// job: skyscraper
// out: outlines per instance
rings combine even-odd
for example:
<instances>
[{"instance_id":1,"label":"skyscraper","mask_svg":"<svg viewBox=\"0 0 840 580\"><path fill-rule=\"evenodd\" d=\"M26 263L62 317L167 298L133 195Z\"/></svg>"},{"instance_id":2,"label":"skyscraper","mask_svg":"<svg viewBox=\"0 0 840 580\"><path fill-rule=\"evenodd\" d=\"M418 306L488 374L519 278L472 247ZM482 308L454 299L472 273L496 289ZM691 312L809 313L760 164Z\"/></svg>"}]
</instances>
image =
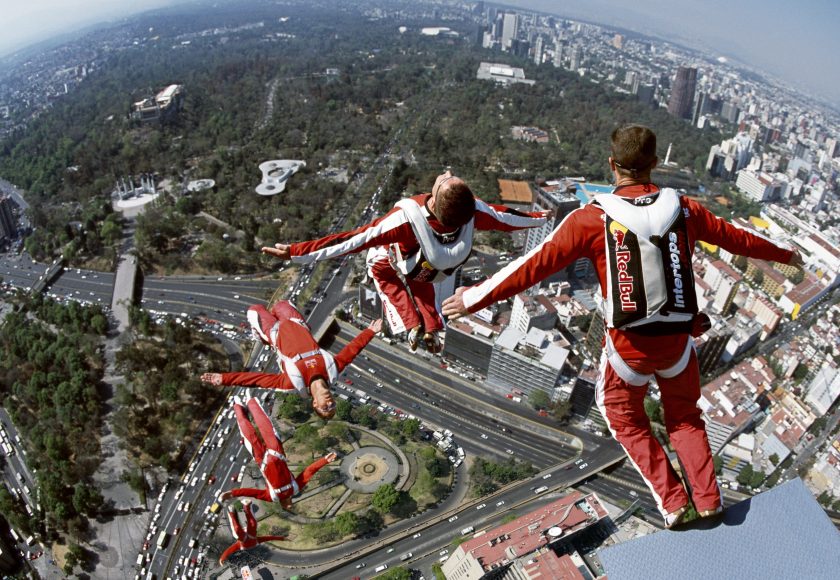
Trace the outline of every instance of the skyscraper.
<instances>
[{"instance_id":1,"label":"skyscraper","mask_svg":"<svg viewBox=\"0 0 840 580\"><path fill-rule=\"evenodd\" d=\"M541 243L557 226L566 216L581 205L580 199L575 195L576 186L574 182L566 179L534 186L535 194L531 211L552 210L553 216L542 226L528 230L524 253L528 252Z\"/></svg>"},{"instance_id":2,"label":"skyscraper","mask_svg":"<svg viewBox=\"0 0 840 580\"><path fill-rule=\"evenodd\" d=\"M576 189L576 183L568 179L562 179L557 181L550 181L533 187L535 193L531 211L551 210L552 215L543 226L528 229L523 255L527 253L543 242L568 214L581 206L581 202L575 193ZM545 288L550 283L571 275L575 268L576 263L565 269L548 276L539 285Z\"/></svg>"},{"instance_id":3,"label":"skyscraper","mask_svg":"<svg viewBox=\"0 0 840 580\"><path fill-rule=\"evenodd\" d=\"M518 15L515 13L505 13L504 16L501 39L502 49L507 51L511 46L512 40L516 38L518 26Z\"/></svg>"},{"instance_id":4,"label":"skyscraper","mask_svg":"<svg viewBox=\"0 0 840 580\"><path fill-rule=\"evenodd\" d=\"M542 64L544 44L543 36L538 36L535 42L534 48L533 61L536 65Z\"/></svg>"},{"instance_id":5,"label":"skyscraper","mask_svg":"<svg viewBox=\"0 0 840 580\"><path fill-rule=\"evenodd\" d=\"M693 100L696 87L697 69L692 67L679 67L674 81L668 106L668 113L678 118L687 119L691 117Z\"/></svg>"}]
</instances>

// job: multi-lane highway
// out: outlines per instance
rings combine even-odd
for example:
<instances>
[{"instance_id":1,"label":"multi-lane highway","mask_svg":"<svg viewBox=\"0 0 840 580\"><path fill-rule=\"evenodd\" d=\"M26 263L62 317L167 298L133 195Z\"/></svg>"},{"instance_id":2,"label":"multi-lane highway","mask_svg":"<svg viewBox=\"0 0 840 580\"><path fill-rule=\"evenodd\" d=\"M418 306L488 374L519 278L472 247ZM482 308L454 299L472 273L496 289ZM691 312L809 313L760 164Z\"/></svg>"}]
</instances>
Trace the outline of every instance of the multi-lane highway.
<instances>
[{"instance_id":1,"label":"multi-lane highway","mask_svg":"<svg viewBox=\"0 0 840 580\"><path fill-rule=\"evenodd\" d=\"M520 422L520 418L492 404L490 400L507 400L496 395L469 388L453 374L431 364L417 355L409 354L402 346L392 347L376 339L362 353L351 366L346 380L354 381L353 386L339 382L339 386L351 391L362 390L372 397L415 416L430 425L452 430L463 444L465 450L479 456L504 460L510 456L529 462L540 468L555 464L574 455L576 451L570 447L560 447L556 436L533 432ZM343 346L352 339L354 333L343 326L336 338L337 345ZM518 422L524 426L510 426ZM519 411L528 411L522 406Z\"/></svg>"},{"instance_id":2,"label":"multi-lane highway","mask_svg":"<svg viewBox=\"0 0 840 580\"><path fill-rule=\"evenodd\" d=\"M266 304L277 287L277 281L269 279L254 279L238 276L232 277L145 277L143 281L143 289L140 301L143 307L149 310L178 315L185 312L189 317L204 316L227 323L239 324L245 321L245 312L250 305L258 303Z\"/></svg>"},{"instance_id":3,"label":"multi-lane highway","mask_svg":"<svg viewBox=\"0 0 840 580\"><path fill-rule=\"evenodd\" d=\"M21 437L14 426L9 416L4 409L0 407L0 454L5 458L5 465L1 471L3 483L13 498L23 502L25 510L30 517L41 518L41 507L37 493L38 487L35 475L28 467L25 461L26 454ZM17 548L25 555L31 556L38 553L43 553L43 547L26 541L26 538L18 537Z\"/></svg>"}]
</instances>

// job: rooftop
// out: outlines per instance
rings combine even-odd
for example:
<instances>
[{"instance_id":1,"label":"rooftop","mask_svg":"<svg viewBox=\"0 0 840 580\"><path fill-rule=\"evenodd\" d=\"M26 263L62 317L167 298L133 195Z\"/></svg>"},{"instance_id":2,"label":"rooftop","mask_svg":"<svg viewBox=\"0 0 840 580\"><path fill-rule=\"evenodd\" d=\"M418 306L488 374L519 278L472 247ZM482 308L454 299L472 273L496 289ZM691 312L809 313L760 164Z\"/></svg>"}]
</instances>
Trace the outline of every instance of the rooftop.
<instances>
[{"instance_id":1,"label":"rooftop","mask_svg":"<svg viewBox=\"0 0 840 580\"><path fill-rule=\"evenodd\" d=\"M609 547L598 553L609 580L664 580L699 578L832 578L840 567L840 534L802 482L798 478L728 508L717 523L701 520L678 531L663 531Z\"/></svg>"},{"instance_id":2,"label":"rooftop","mask_svg":"<svg viewBox=\"0 0 840 580\"><path fill-rule=\"evenodd\" d=\"M744 361L728 374L721 375L702 387L700 405L706 415L717 423L734 427L740 426L751 419L757 409L755 402L759 394L771 388L771 384L775 377L762 357L758 357L750 361Z\"/></svg>"},{"instance_id":3,"label":"rooftop","mask_svg":"<svg viewBox=\"0 0 840 580\"><path fill-rule=\"evenodd\" d=\"M452 327L466 334L475 334L487 338L491 338L494 334L498 335L502 331L502 327L497 324L491 324L475 316L473 313L462 318L448 321L448 326Z\"/></svg>"},{"instance_id":4,"label":"rooftop","mask_svg":"<svg viewBox=\"0 0 840 580\"><path fill-rule=\"evenodd\" d=\"M528 182L503 179L498 179L501 200L506 203L513 203L530 204L533 200L533 194Z\"/></svg>"},{"instance_id":5,"label":"rooftop","mask_svg":"<svg viewBox=\"0 0 840 580\"><path fill-rule=\"evenodd\" d=\"M471 553L482 565L485 570L504 564L516 558L530 553L557 537L565 536L583 529L607 516L607 512L595 494L585 495L576 489L564 497L520 517L513 521L490 530L461 544L464 553Z\"/></svg>"},{"instance_id":6,"label":"rooftop","mask_svg":"<svg viewBox=\"0 0 840 580\"><path fill-rule=\"evenodd\" d=\"M825 289L824 284L810 272L806 272L805 279L787 294L788 299L795 304L806 304L817 296L821 292Z\"/></svg>"},{"instance_id":7,"label":"rooftop","mask_svg":"<svg viewBox=\"0 0 840 580\"><path fill-rule=\"evenodd\" d=\"M475 78L482 80L493 80L498 83L505 84L521 83L533 85L535 81L530 79L526 79L523 68L513 67L505 64L481 62Z\"/></svg>"},{"instance_id":8,"label":"rooftop","mask_svg":"<svg viewBox=\"0 0 840 580\"><path fill-rule=\"evenodd\" d=\"M713 267L718 270L726 274L731 278L736 281L742 280L742 275L728 264L722 260L718 259L719 260L714 260L710 263L710 267Z\"/></svg>"},{"instance_id":9,"label":"rooftop","mask_svg":"<svg viewBox=\"0 0 840 580\"><path fill-rule=\"evenodd\" d=\"M748 258L748 262L760 270L765 278L769 278L774 281L778 285L783 285L786 279L786 277L779 271L773 268L769 262Z\"/></svg>"},{"instance_id":10,"label":"rooftop","mask_svg":"<svg viewBox=\"0 0 840 580\"><path fill-rule=\"evenodd\" d=\"M559 580L584 580L584 577L570 556L566 554L558 557L553 550L546 550L524 563L523 570L528 580L546 580L550 579Z\"/></svg>"},{"instance_id":11,"label":"rooftop","mask_svg":"<svg viewBox=\"0 0 840 580\"><path fill-rule=\"evenodd\" d=\"M499 336L495 342L498 347L517 353L522 356L532 359L538 359L540 364L558 370L562 369L569 355L568 342L558 333L544 331L537 328L531 328L527 334L512 326L508 326ZM557 340L553 340L556 336L560 336Z\"/></svg>"},{"instance_id":12,"label":"rooftop","mask_svg":"<svg viewBox=\"0 0 840 580\"><path fill-rule=\"evenodd\" d=\"M800 441L806 429L784 408L780 407L773 414L771 418L775 427L774 434L788 449L793 450Z\"/></svg>"},{"instance_id":13,"label":"rooftop","mask_svg":"<svg viewBox=\"0 0 840 580\"><path fill-rule=\"evenodd\" d=\"M836 258L840 259L840 250L835 246L826 240L823 236L815 234L811 234L807 237L809 239Z\"/></svg>"},{"instance_id":14,"label":"rooftop","mask_svg":"<svg viewBox=\"0 0 840 580\"><path fill-rule=\"evenodd\" d=\"M577 200L580 204L584 204L588 202L590 198L585 195L581 188L582 184L574 179L570 178L565 178L561 179L549 180L539 184L539 189L543 194L552 198L558 203L562 203Z\"/></svg>"}]
</instances>

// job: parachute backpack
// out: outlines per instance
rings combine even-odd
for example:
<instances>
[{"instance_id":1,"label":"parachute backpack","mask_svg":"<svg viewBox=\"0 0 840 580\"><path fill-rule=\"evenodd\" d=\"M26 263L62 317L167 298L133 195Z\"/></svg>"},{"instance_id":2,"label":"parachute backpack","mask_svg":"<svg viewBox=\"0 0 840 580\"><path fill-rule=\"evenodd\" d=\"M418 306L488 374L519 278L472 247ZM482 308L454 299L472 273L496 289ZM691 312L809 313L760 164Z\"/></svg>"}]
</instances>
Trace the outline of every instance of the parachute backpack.
<instances>
[{"instance_id":1,"label":"parachute backpack","mask_svg":"<svg viewBox=\"0 0 840 580\"><path fill-rule=\"evenodd\" d=\"M672 189L664 189L654 194L637 198L624 198L614 194L599 194L590 202L604 211L606 260L607 266L606 277L605 322L609 328L642 330L643 326L657 322L652 328L661 329L660 323L676 324L672 332L679 332L689 327L698 310L685 217L677 193Z\"/></svg>"}]
</instances>

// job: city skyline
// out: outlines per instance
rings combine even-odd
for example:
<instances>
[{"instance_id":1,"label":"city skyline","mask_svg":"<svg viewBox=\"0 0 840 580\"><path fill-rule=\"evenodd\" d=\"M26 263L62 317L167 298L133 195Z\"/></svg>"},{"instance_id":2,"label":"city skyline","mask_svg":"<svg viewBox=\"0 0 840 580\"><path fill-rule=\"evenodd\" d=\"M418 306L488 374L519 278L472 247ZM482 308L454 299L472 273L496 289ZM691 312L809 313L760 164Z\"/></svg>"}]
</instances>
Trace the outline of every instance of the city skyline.
<instances>
[{"instance_id":1,"label":"city skyline","mask_svg":"<svg viewBox=\"0 0 840 580\"><path fill-rule=\"evenodd\" d=\"M840 8L828 0L806 0L791 10L792 5L778 0L746 0L736 3L715 0L699 3L682 0L640 0L629 5L618 0L572 0L560 6L549 0L509 0L505 3L515 7L532 9L635 31L695 48L701 48L777 76L807 92L828 100L835 106L840 102L840 83L838 79L836 62L833 57L840 49L840 39L833 31L840 19ZM803 35L820 41L802 42Z\"/></svg>"},{"instance_id":2,"label":"city skyline","mask_svg":"<svg viewBox=\"0 0 840 580\"><path fill-rule=\"evenodd\" d=\"M570 1L560 6L548 0L508 0L505 4L513 8L538 10L570 18L632 30L712 52L774 75L832 104L840 104L840 82L833 56L840 51L840 40L832 29L840 19L840 9L828 0L806 0L790 10L791 5L780 0L746 0L736 4L715 0L699 4L683 0L641 0L629 6L617 0ZM4 7L5 25L0 42L0 56L5 56L33 44L92 25L158 8L183 4L184 0L116 0L106 3L96 0L34 0ZM803 34L814 41L802 42Z\"/></svg>"}]
</instances>

